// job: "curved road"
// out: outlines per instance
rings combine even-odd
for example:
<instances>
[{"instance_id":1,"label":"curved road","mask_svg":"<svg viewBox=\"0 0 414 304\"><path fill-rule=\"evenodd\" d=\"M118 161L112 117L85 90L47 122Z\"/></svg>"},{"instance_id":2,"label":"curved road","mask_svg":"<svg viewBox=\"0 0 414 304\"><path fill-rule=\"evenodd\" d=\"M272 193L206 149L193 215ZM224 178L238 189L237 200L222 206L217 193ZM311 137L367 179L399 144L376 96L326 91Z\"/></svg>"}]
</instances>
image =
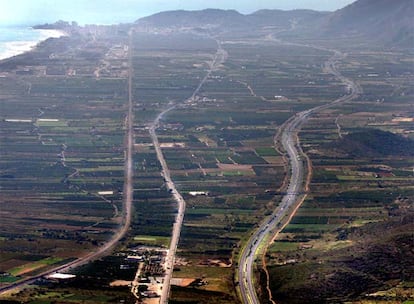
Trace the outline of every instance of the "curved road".
<instances>
[{"instance_id":1,"label":"curved road","mask_svg":"<svg viewBox=\"0 0 414 304\"><path fill-rule=\"evenodd\" d=\"M174 105L161 112L151 124L149 131L158 159L162 167L162 171L161 173L164 179L166 185L176 201L178 206L178 210L173 227L169 250L168 250L165 262L165 273L160 300L159 303L163 304L168 302L171 281L174 265L175 257L180 235L185 212L186 203L183 197L177 190L174 182L171 177L169 168L162 152L156 132L160 121L164 115L177 107L177 105ZM213 60L206 74L192 94L188 101L194 101L196 96L213 71L226 59L226 52L222 49L219 41L217 41L218 48Z\"/></svg>"},{"instance_id":2,"label":"curved road","mask_svg":"<svg viewBox=\"0 0 414 304\"><path fill-rule=\"evenodd\" d=\"M243 303L248 304L260 304L254 284L254 275L253 265L259 248L267 238L271 238L279 229L284 217L289 216L296 210L291 208L299 201L304 198L304 187L305 183L304 168L305 163L301 160L303 152L299 144L298 133L303 123L313 114L320 111L341 103L349 101L357 97L362 91L361 87L353 81L340 74L335 65L338 61L346 56L338 51L334 51L334 55L324 64L324 71L333 75L345 85L348 90L348 94L330 103L313 108L299 113L289 119L282 127L281 138L281 142L289 158L289 162L291 170L291 174L287 191L280 204L273 214L266 219L252 235L243 250L239 261L238 274L240 293ZM305 45L294 44L294 45L314 48L326 51L333 51L327 49Z\"/></svg>"},{"instance_id":3,"label":"curved road","mask_svg":"<svg viewBox=\"0 0 414 304\"><path fill-rule=\"evenodd\" d=\"M34 276L4 287L0 288L0 294L4 293L10 290L21 287L25 285L34 283L37 280L41 278L57 272L67 272L75 268L102 257L108 254L126 234L130 226L132 214L133 188L133 161L132 157L133 145L133 112L132 89L132 48L131 37L132 33L129 33L130 38L129 45L129 56L128 61L129 65L128 88L128 110L126 123L125 148L125 162L124 166L125 174L123 198L123 221L122 225L112 237L112 238L96 251L88 254L73 261L46 271Z\"/></svg>"},{"instance_id":4,"label":"curved road","mask_svg":"<svg viewBox=\"0 0 414 304\"><path fill-rule=\"evenodd\" d=\"M177 190L175 185L171 178L170 172L160 146L158 138L156 134L156 130L162 117L168 112L174 109L177 106L172 106L159 114L152 124L149 131L159 161L162 167L162 173L166 186L172 194L178 205L178 210L173 227L169 250L168 250L165 262L165 273L160 301L159 303L168 303L169 292L170 288L170 283L172 276L174 261L182 226L185 211L186 203L182 196Z\"/></svg>"},{"instance_id":5,"label":"curved road","mask_svg":"<svg viewBox=\"0 0 414 304\"><path fill-rule=\"evenodd\" d=\"M125 173L123 203L123 224L112 238L95 252L90 253L73 261L46 271L34 276L4 287L0 288L0 294L4 293L10 290L32 283L41 278L57 272L67 272L75 268L104 256L115 247L120 240L124 237L130 226L132 214L133 188L133 160L132 156L133 152L133 110L132 77L133 72L132 63L132 30L129 33L129 42L128 63L129 67L128 86L128 110L126 122L125 151ZM173 269L175 256L181 230L185 209L185 202L183 198L177 190L174 183L171 178L169 169L162 153L156 132L159 122L165 114L177 107L177 104L165 110L158 115L151 125L150 130L150 135L157 153L157 157L162 166L162 174L165 180L167 186L171 191L178 204L178 211L173 228L171 241L165 262L166 275L164 279L160 303L168 303L169 292ZM217 66L225 61L227 54L222 48L220 42L216 40L218 47L217 51L205 76L194 91L192 95L188 100L193 102L197 94Z\"/></svg>"}]
</instances>

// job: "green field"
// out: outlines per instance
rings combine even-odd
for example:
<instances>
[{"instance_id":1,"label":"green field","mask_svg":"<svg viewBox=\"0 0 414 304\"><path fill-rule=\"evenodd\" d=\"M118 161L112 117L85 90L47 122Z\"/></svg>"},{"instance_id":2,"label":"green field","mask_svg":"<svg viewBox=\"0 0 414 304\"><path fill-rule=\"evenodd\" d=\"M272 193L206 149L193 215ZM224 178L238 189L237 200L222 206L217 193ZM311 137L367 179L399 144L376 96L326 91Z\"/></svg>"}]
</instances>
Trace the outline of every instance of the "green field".
<instances>
[{"instance_id":1,"label":"green field","mask_svg":"<svg viewBox=\"0 0 414 304\"><path fill-rule=\"evenodd\" d=\"M98 250L122 227L125 177L125 147L130 87L133 113L133 196L131 226L111 254L73 270L78 277L64 284L40 281L0 300L28 303L136 303L128 287L112 287L113 280L134 280L138 264L126 258L142 246L168 247L178 207L163 176L149 130L157 115L171 108L158 122L156 132L172 178L187 203L173 277L204 282L200 286L173 286L170 303L240 303L236 277L237 259L247 240L263 219L279 206L291 169L277 135L285 121L301 112L332 102L349 91L341 81L323 68L335 48L347 54L336 63L339 71L362 86L363 92L357 98L310 115L298 134L303 152L309 157L311 173L307 195L300 209L264 254L269 273L269 283L257 256L256 282L263 303L268 303L266 283L277 303L353 303L388 299L408 304L414 278L411 270L413 178L412 74L412 55L395 49L367 48L347 39L308 41L306 37L290 34L296 22L275 18L273 27L256 27L251 31L216 28L186 28L141 26L137 24L102 26L70 27L71 36L46 41L31 52L0 62L0 175L1 195L0 246L0 284L4 286ZM377 299L372 294L383 291L387 294Z\"/></svg>"}]
</instances>

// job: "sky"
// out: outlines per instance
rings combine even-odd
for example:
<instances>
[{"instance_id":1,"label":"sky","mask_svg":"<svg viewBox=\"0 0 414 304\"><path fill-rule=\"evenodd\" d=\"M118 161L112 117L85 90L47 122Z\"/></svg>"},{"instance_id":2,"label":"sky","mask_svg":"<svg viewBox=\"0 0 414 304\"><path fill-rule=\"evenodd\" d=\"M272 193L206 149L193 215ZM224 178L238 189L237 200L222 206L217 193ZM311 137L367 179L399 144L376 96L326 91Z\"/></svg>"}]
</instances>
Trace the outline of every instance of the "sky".
<instances>
[{"instance_id":1,"label":"sky","mask_svg":"<svg viewBox=\"0 0 414 304\"><path fill-rule=\"evenodd\" d=\"M356 0L0 0L0 25L4 26L11 25L31 25L61 20L70 21L76 21L81 24L114 24L124 22L132 22L142 17L150 15L161 11L181 9L192 10L210 8L235 9L242 13L250 13L260 9L281 9L286 10L302 8L327 11L333 11L343 7L355 1Z\"/></svg>"}]
</instances>

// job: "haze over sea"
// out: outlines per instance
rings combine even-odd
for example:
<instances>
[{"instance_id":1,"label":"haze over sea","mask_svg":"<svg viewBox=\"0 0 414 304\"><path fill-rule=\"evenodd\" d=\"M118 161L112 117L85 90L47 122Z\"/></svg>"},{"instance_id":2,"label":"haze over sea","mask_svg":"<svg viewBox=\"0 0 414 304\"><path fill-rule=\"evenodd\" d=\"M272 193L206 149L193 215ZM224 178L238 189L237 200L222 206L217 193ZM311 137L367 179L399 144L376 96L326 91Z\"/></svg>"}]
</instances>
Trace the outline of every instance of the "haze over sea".
<instances>
[{"instance_id":1,"label":"haze over sea","mask_svg":"<svg viewBox=\"0 0 414 304\"><path fill-rule=\"evenodd\" d=\"M63 36L61 35L65 34L59 31L51 30L36 30L26 26L0 27L0 60L14 56L30 50L34 47L41 41L48 39L46 38L58 37Z\"/></svg>"}]
</instances>

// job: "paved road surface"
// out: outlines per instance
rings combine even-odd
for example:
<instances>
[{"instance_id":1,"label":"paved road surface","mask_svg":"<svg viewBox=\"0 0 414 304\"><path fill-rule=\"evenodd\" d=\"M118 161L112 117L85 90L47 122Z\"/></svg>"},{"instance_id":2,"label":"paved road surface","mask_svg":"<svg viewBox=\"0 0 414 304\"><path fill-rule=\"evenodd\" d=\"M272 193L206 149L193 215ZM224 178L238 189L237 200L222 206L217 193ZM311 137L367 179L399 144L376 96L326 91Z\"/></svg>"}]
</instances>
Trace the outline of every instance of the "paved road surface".
<instances>
[{"instance_id":1,"label":"paved road surface","mask_svg":"<svg viewBox=\"0 0 414 304\"><path fill-rule=\"evenodd\" d=\"M151 125L149 130L152 141L156 151L157 157L162 167L162 175L165 181L167 187L172 194L178 205L178 212L175 221L173 225L172 236L169 249L166 257L165 268L165 274L160 301L161 304L168 303L171 280L174 266L174 262L184 217L186 202L178 191L171 177L169 168L164 157L156 134L156 130L159 125L160 120L162 119L164 115L177 107L177 105L173 105L162 112L158 115ZM220 43L217 41L218 47L217 52L205 76L201 81L189 99L190 101L194 101L199 91L210 76L213 71L217 68L217 65L222 63L226 58L226 52L221 47Z\"/></svg>"},{"instance_id":2,"label":"paved road surface","mask_svg":"<svg viewBox=\"0 0 414 304\"><path fill-rule=\"evenodd\" d=\"M335 66L336 62L344 57L343 53L334 50L334 55L324 64L324 71L333 75L344 84L347 86L348 94L330 103L320 106L298 113L286 122L282 127L280 138L282 144L287 153L291 170L290 178L287 193L283 198L281 203L271 216L267 218L253 234L250 238L243 251L239 262L238 275L241 298L244 304L260 304L254 284L254 280L253 265L255 261L256 254L261 244L267 237L272 236L278 231L283 218L290 215L294 211L292 207L298 200L303 198L304 188L305 183L304 168L305 164L302 159L303 152L299 144L297 135L302 125L311 115L315 113L333 106L337 104L349 101L358 96L362 91L360 86L351 80L341 75ZM331 52L331 50L305 45L305 46ZM297 44L290 45L304 46Z\"/></svg>"},{"instance_id":3,"label":"paved road surface","mask_svg":"<svg viewBox=\"0 0 414 304\"><path fill-rule=\"evenodd\" d=\"M181 231L184 215L186 203L182 196L177 190L175 185L171 178L170 172L161 149L156 133L156 129L161 118L168 112L176 107L172 106L158 115L150 128L150 135L156 151L157 157L162 167L162 176L163 176L167 187L172 194L178 205L178 210L173 227L172 236L169 249L167 253L165 264L165 273L160 303L168 303L170 284L174 263L175 255Z\"/></svg>"}]
</instances>

